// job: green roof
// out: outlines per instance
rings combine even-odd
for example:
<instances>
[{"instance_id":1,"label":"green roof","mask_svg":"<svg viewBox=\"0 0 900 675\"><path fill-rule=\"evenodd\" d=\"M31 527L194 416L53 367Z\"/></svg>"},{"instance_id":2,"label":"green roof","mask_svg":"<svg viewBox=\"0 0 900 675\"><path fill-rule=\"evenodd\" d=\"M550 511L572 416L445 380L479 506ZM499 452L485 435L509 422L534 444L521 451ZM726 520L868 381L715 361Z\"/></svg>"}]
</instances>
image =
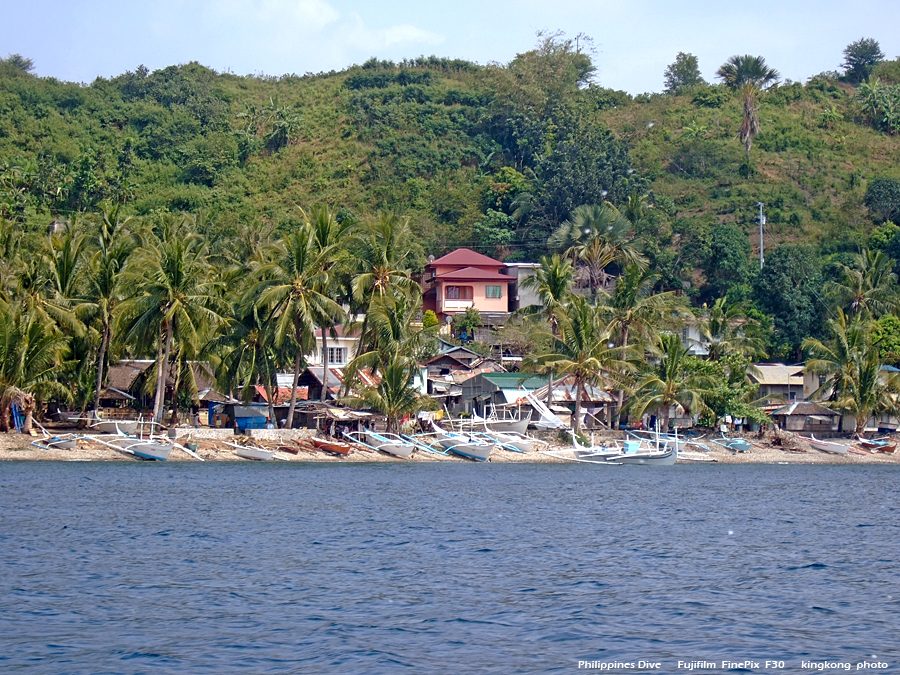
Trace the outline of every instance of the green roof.
<instances>
[{"instance_id":1,"label":"green roof","mask_svg":"<svg viewBox=\"0 0 900 675\"><path fill-rule=\"evenodd\" d=\"M515 389L524 388L530 390L534 390L544 386L548 383L548 377L539 375L532 373L486 373L481 376L489 382L501 389Z\"/></svg>"}]
</instances>

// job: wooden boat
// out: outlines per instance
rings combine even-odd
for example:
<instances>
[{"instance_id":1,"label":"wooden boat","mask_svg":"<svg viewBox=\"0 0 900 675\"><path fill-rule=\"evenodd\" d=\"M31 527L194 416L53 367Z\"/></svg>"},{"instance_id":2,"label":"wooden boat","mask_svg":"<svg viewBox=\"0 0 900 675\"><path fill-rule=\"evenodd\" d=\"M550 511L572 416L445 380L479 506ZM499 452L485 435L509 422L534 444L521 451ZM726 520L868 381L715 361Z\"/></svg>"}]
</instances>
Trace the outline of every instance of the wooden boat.
<instances>
[{"instance_id":1,"label":"wooden boat","mask_svg":"<svg viewBox=\"0 0 900 675\"><path fill-rule=\"evenodd\" d=\"M90 429L93 433L104 434L135 434L139 431L140 420L101 420L90 425Z\"/></svg>"},{"instance_id":2,"label":"wooden boat","mask_svg":"<svg viewBox=\"0 0 900 675\"><path fill-rule=\"evenodd\" d=\"M344 455L348 455L352 449L350 444L314 437L310 440L316 448L330 452Z\"/></svg>"},{"instance_id":3,"label":"wooden boat","mask_svg":"<svg viewBox=\"0 0 900 675\"><path fill-rule=\"evenodd\" d=\"M414 445L396 434L386 432L380 433L369 430L364 432L353 432L345 433L344 436L353 442L361 445L370 449L380 451L400 458L407 459L410 457L415 449Z\"/></svg>"},{"instance_id":4,"label":"wooden boat","mask_svg":"<svg viewBox=\"0 0 900 675\"><path fill-rule=\"evenodd\" d=\"M677 458L677 450L673 447L669 447L663 450L658 450L641 451L633 453L625 453L605 458L607 462L619 464L631 464L640 465L663 466L674 465Z\"/></svg>"},{"instance_id":5,"label":"wooden boat","mask_svg":"<svg viewBox=\"0 0 900 675\"><path fill-rule=\"evenodd\" d=\"M455 454L478 461L487 461L497 443L482 441L476 436L471 436L463 433L449 432L434 426L434 435L437 443L446 450Z\"/></svg>"},{"instance_id":6,"label":"wooden boat","mask_svg":"<svg viewBox=\"0 0 900 675\"><path fill-rule=\"evenodd\" d=\"M605 463L607 458L613 456L622 454L624 450L623 446L616 443L596 445L594 443L592 433L590 446L582 446L573 432L571 432L574 450L573 453L575 458L582 461Z\"/></svg>"},{"instance_id":7,"label":"wooden boat","mask_svg":"<svg viewBox=\"0 0 900 675\"><path fill-rule=\"evenodd\" d=\"M738 438L729 438L724 436L719 439L712 439L712 442L724 447L734 453L741 452L746 452L750 450L752 446L752 444L744 439Z\"/></svg>"},{"instance_id":8,"label":"wooden boat","mask_svg":"<svg viewBox=\"0 0 900 675\"><path fill-rule=\"evenodd\" d=\"M277 449L278 452L283 452L296 455L299 454L299 447L293 446L283 445L279 445Z\"/></svg>"},{"instance_id":9,"label":"wooden boat","mask_svg":"<svg viewBox=\"0 0 900 675\"><path fill-rule=\"evenodd\" d=\"M163 461L167 460L173 448L173 444L121 435L113 438L102 438L98 436L90 436L84 437L114 449L149 460Z\"/></svg>"},{"instance_id":10,"label":"wooden boat","mask_svg":"<svg viewBox=\"0 0 900 675\"><path fill-rule=\"evenodd\" d=\"M846 455L849 451L849 446L846 444L816 439L812 434L810 437L798 436L797 437L809 443L814 449L833 454Z\"/></svg>"},{"instance_id":11,"label":"wooden boat","mask_svg":"<svg viewBox=\"0 0 900 675\"><path fill-rule=\"evenodd\" d=\"M896 448L896 442L893 442L885 440L870 440L860 439L856 444L867 450L888 453L893 453Z\"/></svg>"},{"instance_id":12,"label":"wooden boat","mask_svg":"<svg viewBox=\"0 0 900 675\"><path fill-rule=\"evenodd\" d=\"M518 406L514 410L506 407L492 408L490 415L483 417L475 415L469 418L450 421L454 431L465 432L483 431L489 433L496 432L525 434L531 419L532 413L531 409L524 410Z\"/></svg>"},{"instance_id":13,"label":"wooden boat","mask_svg":"<svg viewBox=\"0 0 900 675\"><path fill-rule=\"evenodd\" d=\"M494 432L480 432L477 436L495 444L506 450L522 453L527 453L532 450L534 443L542 443L546 444L546 442L530 437L525 434L514 432L505 432L493 431Z\"/></svg>"},{"instance_id":14,"label":"wooden boat","mask_svg":"<svg viewBox=\"0 0 900 675\"><path fill-rule=\"evenodd\" d=\"M77 446L77 437L70 434L62 436L57 436L45 438L37 442L50 449L75 449Z\"/></svg>"},{"instance_id":15,"label":"wooden boat","mask_svg":"<svg viewBox=\"0 0 900 675\"><path fill-rule=\"evenodd\" d=\"M275 451L257 447L238 445L240 444L226 442L225 444L235 448L235 454L240 457L251 460L265 461L274 459L275 455Z\"/></svg>"}]
</instances>

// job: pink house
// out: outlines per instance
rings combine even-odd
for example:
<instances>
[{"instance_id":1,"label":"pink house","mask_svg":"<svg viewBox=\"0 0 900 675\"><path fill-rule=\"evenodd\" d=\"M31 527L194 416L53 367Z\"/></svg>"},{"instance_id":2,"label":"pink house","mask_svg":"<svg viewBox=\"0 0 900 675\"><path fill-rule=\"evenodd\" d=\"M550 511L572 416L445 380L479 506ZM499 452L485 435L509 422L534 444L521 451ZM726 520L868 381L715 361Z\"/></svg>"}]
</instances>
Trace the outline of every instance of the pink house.
<instances>
[{"instance_id":1,"label":"pink house","mask_svg":"<svg viewBox=\"0 0 900 675\"><path fill-rule=\"evenodd\" d=\"M441 320L459 313L464 313L468 307L472 307L482 313L509 313L509 286L515 279L501 272L506 264L463 247L431 262L426 266L423 277L423 307L434 311Z\"/></svg>"}]
</instances>

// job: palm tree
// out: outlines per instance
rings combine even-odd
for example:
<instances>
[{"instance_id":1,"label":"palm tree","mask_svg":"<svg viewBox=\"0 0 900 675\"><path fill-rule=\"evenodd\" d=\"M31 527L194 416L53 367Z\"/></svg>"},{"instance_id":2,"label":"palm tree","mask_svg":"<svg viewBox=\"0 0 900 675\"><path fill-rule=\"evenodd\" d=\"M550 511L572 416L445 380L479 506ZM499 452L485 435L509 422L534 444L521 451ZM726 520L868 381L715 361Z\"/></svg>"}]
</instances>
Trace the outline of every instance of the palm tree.
<instances>
[{"instance_id":1,"label":"palm tree","mask_svg":"<svg viewBox=\"0 0 900 675\"><path fill-rule=\"evenodd\" d=\"M534 274L523 280L521 287L534 290L542 304L542 313L549 323L552 335L556 337L559 317L563 312L571 296L571 289L574 279L574 269L570 258L562 258L558 253L551 256L542 256L540 260L540 267L535 270ZM553 373L551 368L548 377L548 383L547 402L548 406L552 403Z\"/></svg>"},{"instance_id":2,"label":"palm tree","mask_svg":"<svg viewBox=\"0 0 900 675\"><path fill-rule=\"evenodd\" d=\"M154 399L153 420L160 423L163 412L166 383L174 340L185 341L199 346L206 326L221 324L224 304L219 294L218 282L213 278L207 260L207 249L199 235L185 232L185 226L190 220L187 216L179 226L171 220L164 222L161 236L149 234L147 243L132 256L121 276L122 291L128 297L119 306L118 321L125 338L139 349L155 346L157 353L156 390Z\"/></svg>"},{"instance_id":3,"label":"palm tree","mask_svg":"<svg viewBox=\"0 0 900 675\"><path fill-rule=\"evenodd\" d=\"M360 387L359 396L341 399L351 406L367 406L387 416L387 431L396 431L400 417L414 414L425 407L427 399L419 394L414 385L416 369L407 359L397 356L382 365L379 371L380 380L377 385Z\"/></svg>"},{"instance_id":4,"label":"palm tree","mask_svg":"<svg viewBox=\"0 0 900 675\"><path fill-rule=\"evenodd\" d=\"M640 345L651 341L652 336L663 326L676 323L679 317L691 315L686 300L672 291L653 293L653 288L659 279L658 275L646 269L642 269L635 265L627 267L617 281L615 291L611 296L602 291L600 298L602 312L609 324L617 345L621 347L629 347L634 342ZM623 387L616 391L616 425L624 403L625 392ZM638 340L632 340L636 333Z\"/></svg>"},{"instance_id":5,"label":"palm tree","mask_svg":"<svg viewBox=\"0 0 900 675\"><path fill-rule=\"evenodd\" d=\"M863 433L867 419L874 413L892 411L896 408L895 397L900 390L900 380L895 375L882 370L882 363L877 345L872 342L872 321L861 317L849 318L840 308L836 317L825 323L832 337L828 343L812 338L805 339L801 346L813 357L807 360L806 367L811 372L826 376L823 383L813 394L813 399L826 397L832 407L853 415L856 422L856 433Z\"/></svg>"},{"instance_id":6,"label":"palm tree","mask_svg":"<svg viewBox=\"0 0 900 675\"><path fill-rule=\"evenodd\" d=\"M529 360L529 364L549 368L558 373L573 376L576 387L576 402L574 430L580 434L582 401L586 384L606 388L607 384L621 382L625 375L633 367L626 359L629 349L614 346L612 331L603 320L601 312L582 297L574 296L559 317L559 336L552 336L551 351L536 356Z\"/></svg>"},{"instance_id":7,"label":"palm tree","mask_svg":"<svg viewBox=\"0 0 900 675\"><path fill-rule=\"evenodd\" d=\"M840 307L854 316L868 317L876 319L885 314L893 312L900 308L900 301L897 294L897 276L892 270L893 260L882 251L864 250L854 256L854 266L839 265L841 279L837 282L826 282L825 291Z\"/></svg>"},{"instance_id":8,"label":"palm tree","mask_svg":"<svg viewBox=\"0 0 900 675\"><path fill-rule=\"evenodd\" d=\"M99 408L99 401L104 378L104 370L112 334L113 318L120 295L119 284L121 274L129 257L137 244L136 238L125 231L130 218L120 219L119 207L116 206L103 211L101 220L95 242L97 248L90 261L86 277L86 290L82 299L82 310L99 322L101 342L97 355L97 367L94 397L94 406L95 416Z\"/></svg>"},{"instance_id":9,"label":"palm tree","mask_svg":"<svg viewBox=\"0 0 900 675\"><path fill-rule=\"evenodd\" d=\"M351 223L347 221L339 222L336 218L334 211L323 205L312 208L310 215L300 209L306 221L312 229L317 247L322 259L322 270L326 275L322 291L331 298L338 293L338 285L337 275L333 273L344 260L341 256L342 250L340 246L351 231ZM319 322L322 334L323 377L327 382L327 373L329 368L328 333L333 331L336 322L331 316L323 315ZM323 385L321 397L322 402L326 401L328 388ZM291 406L291 420L295 401L295 393L292 391Z\"/></svg>"},{"instance_id":10,"label":"palm tree","mask_svg":"<svg viewBox=\"0 0 900 675\"><path fill-rule=\"evenodd\" d=\"M609 276L606 272L606 268L613 263L646 267L647 260L640 254L640 242L632 238L632 223L614 207L609 204L601 205L582 205L573 210L571 219L564 222L548 238L548 247L585 264L588 272L592 294L595 294L598 288L604 288Z\"/></svg>"},{"instance_id":11,"label":"palm tree","mask_svg":"<svg viewBox=\"0 0 900 675\"><path fill-rule=\"evenodd\" d=\"M768 67L763 56L736 55L731 57L717 70L717 75L729 89L740 92L743 109L743 120L740 129L740 140L744 145L749 159L752 142L760 130L758 97L762 91L775 85L780 76L777 70Z\"/></svg>"},{"instance_id":12,"label":"palm tree","mask_svg":"<svg viewBox=\"0 0 900 675\"><path fill-rule=\"evenodd\" d=\"M316 347L315 332L317 325L339 322L344 314L342 308L327 295L329 274L336 244L320 247L311 223L307 222L283 238L274 248L272 259L258 266L256 270L257 281L250 289L243 302L265 309L271 317L275 347L280 348L287 340L297 348L294 358L293 388L287 423L292 424L296 399L295 392L303 354L314 352Z\"/></svg>"},{"instance_id":13,"label":"palm tree","mask_svg":"<svg viewBox=\"0 0 900 675\"><path fill-rule=\"evenodd\" d=\"M23 427L25 434L31 431L33 413L35 409L35 395L44 392L65 394L65 388L56 381L56 375L67 345L67 338L50 322L37 312L24 310L19 306L0 301L0 430L9 430L10 405L14 402L19 404L25 416Z\"/></svg>"},{"instance_id":14,"label":"palm tree","mask_svg":"<svg viewBox=\"0 0 900 675\"><path fill-rule=\"evenodd\" d=\"M699 322L699 331L702 342L707 347L707 359L717 361L729 354L738 354L752 358L765 353L762 339L745 335L744 330L749 321L744 315L744 303L728 304L727 297L717 298L711 308L707 308L705 315Z\"/></svg>"},{"instance_id":15,"label":"palm tree","mask_svg":"<svg viewBox=\"0 0 900 675\"><path fill-rule=\"evenodd\" d=\"M677 333L660 333L648 351L655 364L650 366L647 372L639 378L634 387L634 396L628 406L635 416L640 417L649 410L656 410L661 418L663 431L667 430L669 409L674 405L680 405L688 414L701 412L704 408L704 395L714 385L705 376L694 374L686 367L689 351Z\"/></svg>"}]
</instances>

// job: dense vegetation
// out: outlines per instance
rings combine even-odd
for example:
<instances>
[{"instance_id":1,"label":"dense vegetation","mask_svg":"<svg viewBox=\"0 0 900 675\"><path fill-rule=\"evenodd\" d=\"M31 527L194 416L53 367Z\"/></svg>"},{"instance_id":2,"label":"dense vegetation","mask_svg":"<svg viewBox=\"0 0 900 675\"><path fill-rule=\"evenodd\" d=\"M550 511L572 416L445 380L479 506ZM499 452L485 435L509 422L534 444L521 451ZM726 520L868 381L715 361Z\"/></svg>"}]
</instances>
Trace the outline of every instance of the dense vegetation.
<instances>
[{"instance_id":1,"label":"dense vegetation","mask_svg":"<svg viewBox=\"0 0 900 675\"><path fill-rule=\"evenodd\" d=\"M535 260L548 253L568 253L576 263L574 284L585 286L596 308L608 277L642 274L634 299L673 294L705 321L714 307L738 306L760 329L757 357L798 359L807 339L828 340L838 306L823 290L861 272L859 251L883 252L890 268L900 256L900 170L896 162L900 124L900 61L885 61L873 40L861 40L845 49L844 71L813 76L807 83L781 82L760 57L734 57L719 69L720 85L700 79L695 56L681 53L666 70L667 93L632 96L594 84L591 58L562 36L552 35L504 67L429 57L396 63L373 60L338 73L251 78L217 73L196 63L134 72L84 85L34 77L29 59L16 55L0 61L0 250L3 311L15 329L47 342L50 356L36 360L15 386L24 391L65 371L65 394L87 404L97 393L97 364L125 355L157 357L166 368L211 353L232 392L273 368L299 364L298 347L309 347L308 325L338 323L343 314L325 301L338 297L365 311L378 293L364 290L365 280L393 268L401 285L433 255L464 245L506 260ZM281 317L290 292L271 290L301 278L325 298L295 315L292 335ZM399 350L378 343L372 331L367 364L405 376ZM637 257L622 257L598 231L600 222L614 224ZM761 272L755 260L758 202L766 211L766 263ZM879 345L895 340L896 326L879 318ZM318 222L332 223L305 244L297 238ZM251 280L255 295L236 292L235 281ZM418 305L392 297L413 318ZM173 332L180 323L189 332L182 343ZM56 220L61 230L48 239L47 227ZM398 314L392 303L381 328ZM891 361L898 352L881 349L881 357ZM271 328L271 346L259 337Z\"/></svg>"}]
</instances>

